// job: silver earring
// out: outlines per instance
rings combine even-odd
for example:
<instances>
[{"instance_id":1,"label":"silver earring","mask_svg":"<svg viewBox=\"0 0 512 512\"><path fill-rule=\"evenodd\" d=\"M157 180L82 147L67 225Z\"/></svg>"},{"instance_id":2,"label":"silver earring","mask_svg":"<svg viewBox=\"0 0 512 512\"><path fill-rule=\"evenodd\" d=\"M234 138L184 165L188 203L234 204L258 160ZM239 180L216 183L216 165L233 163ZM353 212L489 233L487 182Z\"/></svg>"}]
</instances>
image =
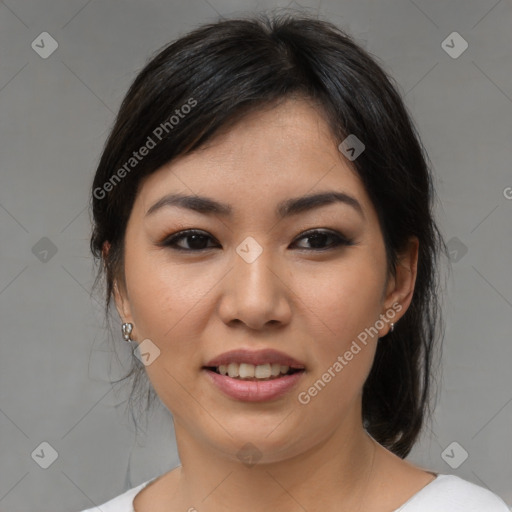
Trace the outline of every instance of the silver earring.
<instances>
[{"instance_id":1,"label":"silver earring","mask_svg":"<svg viewBox=\"0 0 512 512\"><path fill-rule=\"evenodd\" d=\"M390 326L390 331L388 332L393 332L394 330L394 323L391 323Z\"/></svg>"},{"instance_id":2,"label":"silver earring","mask_svg":"<svg viewBox=\"0 0 512 512\"><path fill-rule=\"evenodd\" d=\"M122 326L122 332L123 338L126 342L131 343L129 342L133 341L130 336L133 329L133 324L131 323L123 323Z\"/></svg>"}]
</instances>

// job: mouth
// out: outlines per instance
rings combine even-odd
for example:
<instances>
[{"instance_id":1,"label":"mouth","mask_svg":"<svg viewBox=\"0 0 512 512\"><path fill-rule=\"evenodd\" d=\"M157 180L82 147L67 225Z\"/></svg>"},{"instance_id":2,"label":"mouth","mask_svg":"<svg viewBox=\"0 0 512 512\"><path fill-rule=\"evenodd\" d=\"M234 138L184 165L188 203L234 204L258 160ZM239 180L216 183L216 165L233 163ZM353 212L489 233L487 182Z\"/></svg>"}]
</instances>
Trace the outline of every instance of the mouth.
<instances>
[{"instance_id":1,"label":"mouth","mask_svg":"<svg viewBox=\"0 0 512 512\"><path fill-rule=\"evenodd\" d=\"M260 402L276 400L282 398L296 388L303 379L306 369L304 364L290 355L271 348L256 350L240 348L221 354L206 362L202 369L209 382L226 396L239 401L250 402Z\"/></svg>"},{"instance_id":2,"label":"mouth","mask_svg":"<svg viewBox=\"0 0 512 512\"><path fill-rule=\"evenodd\" d=\"M204 366L203 369L220 375L229 377L237 380L248 381L266 381L279 379L300 372L304 372L304 368L296 368L276 363L259 365L255 365L246 363L230 363L226 365L212 366Z\"/></svg>"},{"instance_id":3,"label":"mouth","mask_svg":"<svg viewBox=\"0 0 512 512\"><path fill-rule=\"evenodd\" d=\"M270 364L264 364L256 366L244 363L229 363L228 365L212 366L203 366L202 370L210 383L228 398L244 402L266 402L281 399L290 393L298 386L305 372L305 367L295 368L276 363Z\"/></svg>"}]
</instances>

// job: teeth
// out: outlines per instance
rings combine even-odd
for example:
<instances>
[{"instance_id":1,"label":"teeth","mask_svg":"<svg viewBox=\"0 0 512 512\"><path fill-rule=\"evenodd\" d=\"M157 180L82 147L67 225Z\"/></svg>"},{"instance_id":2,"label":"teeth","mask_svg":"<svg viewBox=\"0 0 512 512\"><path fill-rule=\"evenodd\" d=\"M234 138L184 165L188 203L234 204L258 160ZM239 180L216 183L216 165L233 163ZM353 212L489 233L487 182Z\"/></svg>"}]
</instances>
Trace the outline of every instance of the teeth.
<instances>
[{"instance_id":1,"label":"teeth","mask_svg":"<svg viewBox=\"0 0 512 512\"><path fill-rule=\"evenodd\" d=\"M255 377L256 370L256 367L252 365L243 363L239 365L238 371L238 375L242 378L248 378ZM233 368L232 373L234 373L234 369ZM257 368L261 368L262 367L257 367ZM259 375L256 376L260 377Z\"/></svg>"},{"instance_id":2,"label":"teeth","mask_svg":"<svg viewBox=\"0 0 512 512\"><path fill-rule=\"evenodd\" d=\"M280 373L281 365L278 363L273 363L271 366L271 375L275 377L279 375Z\"/></svg>"},{"instance_id":3,"label":"teeth","mask_svg":"<svg viewBox=\"0 0 512 512\"><path fill-rule=\"evenodd\" d=\"M281 374L285 374L289 371L290 367L285 365L281 365L278 363L258 365L254 365L246 363L230 363L227 365L220 365L217 369L221 375L227 375L233 378L249 379L253 378L262 379L268 379L272 377L277 377Z\"/></svg>"}]
</instances>

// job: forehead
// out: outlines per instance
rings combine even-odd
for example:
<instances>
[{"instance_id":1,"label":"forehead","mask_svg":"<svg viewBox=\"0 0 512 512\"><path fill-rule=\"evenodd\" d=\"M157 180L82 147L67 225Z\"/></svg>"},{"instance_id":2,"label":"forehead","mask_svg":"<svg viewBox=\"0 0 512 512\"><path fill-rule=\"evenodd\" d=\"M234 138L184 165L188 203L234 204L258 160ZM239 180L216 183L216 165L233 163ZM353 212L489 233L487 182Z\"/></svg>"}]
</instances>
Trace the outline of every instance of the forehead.
<instances>
[{"instance_id":1,"label":"forehead","mask_svg":"<svg viewBox=\"0 0 512 512\"><path fill-rule=\"evenodd\" d=\"M136 203L144 215L165 193L176 192L213 197L233 205L234 213L249 210L273 208L284 199L326 190L335 190L355 196L365 211L372 208L360 179L348 160L339 152L336 141L320 110L310 102L304 100L290 99L277 106L250 113L231 126L221 131L202 147L192 153L178 158L167 164L146 178L140 188Z\"/></svg>"}]
</instances>

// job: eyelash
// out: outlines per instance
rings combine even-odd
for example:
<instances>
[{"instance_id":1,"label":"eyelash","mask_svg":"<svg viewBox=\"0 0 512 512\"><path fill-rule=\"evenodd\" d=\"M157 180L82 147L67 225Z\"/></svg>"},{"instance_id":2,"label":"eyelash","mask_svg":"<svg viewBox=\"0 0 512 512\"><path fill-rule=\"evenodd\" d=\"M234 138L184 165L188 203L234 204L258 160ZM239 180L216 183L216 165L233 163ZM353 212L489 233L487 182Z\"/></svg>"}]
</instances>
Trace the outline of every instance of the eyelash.
<instances>
[{"instance_id":1,"label":"eyelash","mask_svg":"<svg viewBox=\"0 0 512 512\"><path fill-rule=\"evenodd\" d=\"M158 245L171 248L173 250L192 253L193 252L202 252L213 248L215 247L208 247L200 249L188 249L177 246L177 241L187 238L194 235L198 235L212 239L212 237L204 232L199 230L191 229L175 233L158 244ZM304 250L311 250L317 252L321 252L334 249L340 246L351 246L355 245L354 241L346 237L335 231L314 229L307 231L294 241L297 241L306 238L310 238L318 234L332 237L337 240L327 248L319 249L301 249Z\"/></svg>"}]
</instances>

